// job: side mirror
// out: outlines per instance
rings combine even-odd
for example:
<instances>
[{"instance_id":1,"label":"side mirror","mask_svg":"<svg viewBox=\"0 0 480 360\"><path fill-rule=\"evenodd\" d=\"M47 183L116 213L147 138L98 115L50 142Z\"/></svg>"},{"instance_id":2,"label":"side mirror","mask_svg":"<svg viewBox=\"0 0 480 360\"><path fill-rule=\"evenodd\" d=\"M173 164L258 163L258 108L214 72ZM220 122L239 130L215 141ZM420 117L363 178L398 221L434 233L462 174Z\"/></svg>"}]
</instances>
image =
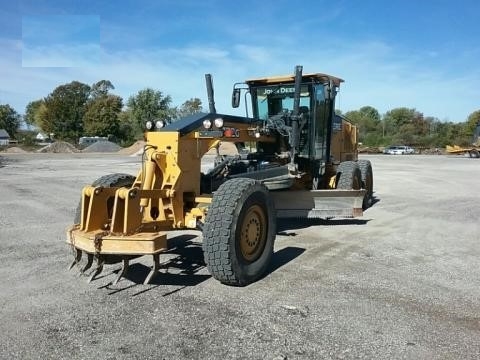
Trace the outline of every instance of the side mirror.
<instances>
[{"instance_id":1,"label":"side mirror","mask_svg":"<svg viewBox=\"0 0 480 360\"><path fill-rule=\"evenodd\" d=\"M235 88L233 89L232 98L232 107L234 108L238 108L240 103L241 90L237 88Z\"/></svg>"}]
</instances>

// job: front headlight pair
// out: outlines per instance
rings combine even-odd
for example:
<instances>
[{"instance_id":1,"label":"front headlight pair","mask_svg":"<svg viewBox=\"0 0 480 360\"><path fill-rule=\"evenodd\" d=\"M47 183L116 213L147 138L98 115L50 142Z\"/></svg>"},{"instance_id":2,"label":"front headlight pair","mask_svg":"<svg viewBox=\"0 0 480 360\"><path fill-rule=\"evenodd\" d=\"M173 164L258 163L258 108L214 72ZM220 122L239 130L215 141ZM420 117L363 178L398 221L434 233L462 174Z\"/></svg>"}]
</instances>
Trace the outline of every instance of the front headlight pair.
<instances>
[{"instance_id":1,"label":"front headlight pair","mask_svg":"<svg viewBox=\"0 0 480 360\"><path fill-rule=\"evenodd\" d=\"M148 120L145 124L145 126L147 130L160 129L164 127L165 127L166 123L164 120L156 120L155 122Z\"/></svg>"},{"instance_id":2,"label":"front headlight pair","mask_svg":"<svg viewBox=\"0 0 480 360\"><path fill-rule=\"evenodd\" d=\"M216 118L213 123L216 128L222 128L224 124L223 119L221 118ZM207 119L203 121L203 125L205 129L209 129L212 127L212 123L211 120Z\"/></svg>"}]
</instances>

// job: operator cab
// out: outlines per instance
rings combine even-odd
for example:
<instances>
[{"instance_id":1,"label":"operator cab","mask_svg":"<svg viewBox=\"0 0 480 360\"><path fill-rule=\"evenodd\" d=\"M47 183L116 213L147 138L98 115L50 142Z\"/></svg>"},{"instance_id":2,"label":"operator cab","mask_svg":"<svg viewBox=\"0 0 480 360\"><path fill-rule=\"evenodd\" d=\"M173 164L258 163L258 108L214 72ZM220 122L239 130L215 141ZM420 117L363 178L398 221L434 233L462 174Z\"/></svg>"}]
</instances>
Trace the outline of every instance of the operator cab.
<instances>
[{"instance_id":1,"label":"operator cab","mask_svg":"<svg viewBox=\"0 0 480 360\"><path fill-rule=\"evenodd\" d=\"M305 171L318 176L323 174L326 163L332 158L330 153L332 137L332 131L341 129L341 121L334 114L335 104L334 100L342 79L321 73L313 74L303 74L301 80L298 114L294 114L295 76L291 75L287 76L271 77L248 80L244 83L248 86L254 119L262 121L285 121L286 127L290 126L289 119L296 115L300 116L298 128L299 132L298 149L295 154L295 161L298 165L300 171ZM267 143L257 142L257 151L261 153L282 153L290 150L288 133L279 131L277 141ZM237 108L240 98L239 93L240 87L236 84L232 98L232 105Z\"/></svg>"}]
</instances>

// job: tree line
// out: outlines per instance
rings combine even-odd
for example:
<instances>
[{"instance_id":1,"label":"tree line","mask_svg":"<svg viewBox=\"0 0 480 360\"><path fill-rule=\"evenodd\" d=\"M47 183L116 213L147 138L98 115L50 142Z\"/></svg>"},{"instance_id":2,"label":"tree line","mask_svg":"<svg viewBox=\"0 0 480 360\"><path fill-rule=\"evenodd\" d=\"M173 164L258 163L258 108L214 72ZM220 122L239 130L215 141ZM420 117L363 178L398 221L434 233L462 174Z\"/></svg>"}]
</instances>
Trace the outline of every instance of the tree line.
<instances>
[{"instance_id":1,"label":"tree line","mask_svg":"<svg viewBox=\"0 0 480 360\"><path fill-rule=\"evenodd\" d=\"M53 139L77 143L79 138L83 136L96 136L107 137L123 145L128 145L141 138L145 128L145 121L160 119L170 121L193 113L202 111L201 99L195 98L188 100L178 107L172 106L171 96L150 88L146 88L129 97L124 108L124 101L121 96L111 93L115 86L108 80L101 80L90 86L81 82L75 81L58 86L44 98L30 102L26 107L23 120L27 125L32 126ZM8 105L0 105L0 128L5 128L14 138L19 129L22 118L17 112ZM3 112L8 112L9 116L3 116Z\"/></svg>"},{"instance_id":2,"label":"tree line","mask_svg":"<svg viewBox=\"0 0 480 360\"><path fill-rule=\"evenodd\" d=\"M441 121L435 117L427 116L413 108L402 107L393 109L386 112L383 116L374 108L370 106L364 106L358 110L346 112L344 116L359 127L359 140L363 145L370 146L384 146L390 144L403 144L411 146L428 148L439 147L444 147L447 145L455 144L464 146L471 145L474 141L473 135L478 124L480 124L480 110L475 111L470 114L465 122L456 123L447 121Z\"/></svg>"},{"instance_id":3,"label":"tree line","mask_svg":"<svg viewBox=\"0 0 480 360\"><path fill-rule=\"evenodd\" d=\"M125 105L122 97L112 93L114 86L109 80L101 80L91 85L75 81L58 86L44 98L33 101L26 106L25 115L21 116L9 105L0 105L0 129L5 129L13 138L17 137L22 121L37 128L42 132L57 139L76 143L81 136L98 136L107 137L123 145L128 145L142 137L146 121L159 119L171 121L203 110L201 100L193 97L179 106L172 106L172 96L151 88L146 88L129 97ZM448 144L471 145L475 128L480 122L480 109L471 113L465 122L454 123L427 116L413 108L402 107L392 109L381 115L378 110L371 106L364 106L357 110L349 111L342 114L359 128L359 141L366 146L384 146L394 143L420 147L443 147Z\"/></svg>"}]
</instances>

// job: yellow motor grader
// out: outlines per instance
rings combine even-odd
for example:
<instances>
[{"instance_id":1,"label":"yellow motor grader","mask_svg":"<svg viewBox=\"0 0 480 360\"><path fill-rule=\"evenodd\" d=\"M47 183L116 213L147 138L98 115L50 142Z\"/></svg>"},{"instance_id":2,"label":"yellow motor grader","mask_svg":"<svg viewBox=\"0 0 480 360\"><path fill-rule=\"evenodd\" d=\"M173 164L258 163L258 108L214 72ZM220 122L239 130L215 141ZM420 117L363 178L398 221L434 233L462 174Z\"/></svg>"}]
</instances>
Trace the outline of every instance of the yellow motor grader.
<instances>
[{"instance_id":1,"label":"yellow motor grader","mask_svg":"<svg viewBox=\"0 0 480 360\"><path fill-rule=\"evenodd\" d=\"M153 267L143 283L148 284L159 271L159 255L168 250L167 235L172 231L180 229L197 229L202 231L204 260L212 276L224 284L243 286L258 280L266 272L273 253L277 221L282 218L313 218L358 217L370 205L373 189L372 167L369 161L358 160L356 127L335 113L335 97L343 79L320 73L302 74L302 66L296 66L293 75L259 78L233 85L232 106L238 108L243 94L247 113L245 117L216 113L211 76L205 75L209 106L209 113L197 113L170 123L160 120L146 122L146 141L141 168L137 175L113 174L104 176L82 190L80 203L74 223L67 231L67 241L75 251L72 266L80 265L82 254L86 254L88 262L80 269L83 274L96 262L88 280L93 280L102 270L106 259L114 257L124 262L113 284L128 272L129 261L135 256L153 255ZM212 169L205 173L201 173L201 160L208 151L217 153ZM218 148L222 142L231 142L237 146L238 155L220 155ZM247 105L251 106L252 116L248 115Z\"/></svg>"}]
</instances>

